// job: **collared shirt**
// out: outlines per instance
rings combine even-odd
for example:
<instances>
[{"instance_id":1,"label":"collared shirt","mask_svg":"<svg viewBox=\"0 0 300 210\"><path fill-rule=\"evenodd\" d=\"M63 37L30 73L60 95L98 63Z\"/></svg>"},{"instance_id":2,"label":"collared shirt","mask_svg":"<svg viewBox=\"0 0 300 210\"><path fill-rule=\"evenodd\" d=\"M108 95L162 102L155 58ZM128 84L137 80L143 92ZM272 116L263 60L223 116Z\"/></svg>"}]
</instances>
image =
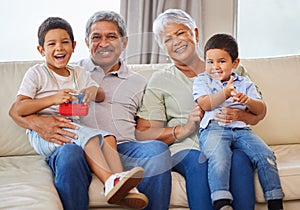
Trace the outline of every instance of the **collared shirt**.
<instances>
[{"instance_id":1,"label":"collared shirt","mask_svg":"<svg viewBox=\"0 0 300 210\"><path fill-rule=\"evenodd\" d=\"M193 87L193 91L194 101L197 101L198 98L204 95L208 95L216 93L222 90L226 86L228 82L226 81L222 83L222 82L216 79L212 78L206 73L202 73L197 76L194 82ZM233 84L238 92L241 92L247 95L248 97L256 99L261 99L261 97L252 81L245 77L239 76L233 72L234 80ZM209 121L215 119L215 114L219 112L221 107L231 107L240 109L245 110L246 106L240 103L236 102L232 103L232 97L230 97L216 109L210 111L206 111L204 116L200 124L200 128L206 128L209 123ZM247 127L248 125L241 121L236 121L223 126L238 128Z\"/></svg>"},{"instance_id":2,"label":"collared shirt","mask_svg":"<svg viewBox=\"0 0 300 210\"><path fill-rule=\"evenodd\" d=\"M88 71L90 72L92 77L103 89L105 93L105 98L103 102L97 103L92 102L89 108L89 112L88 116L82 118L82 124L91 127L107 131L114 134L116 137L118 142L135 140L136 115L141 104L144 92L147 83L147 79L129 69L125 62L121 61L120 69L117 71L109 73L105 75L104 71L100 67L95 65L90 58L80 60L77 64L84 67Z\"/></svg>"}]
</instances>

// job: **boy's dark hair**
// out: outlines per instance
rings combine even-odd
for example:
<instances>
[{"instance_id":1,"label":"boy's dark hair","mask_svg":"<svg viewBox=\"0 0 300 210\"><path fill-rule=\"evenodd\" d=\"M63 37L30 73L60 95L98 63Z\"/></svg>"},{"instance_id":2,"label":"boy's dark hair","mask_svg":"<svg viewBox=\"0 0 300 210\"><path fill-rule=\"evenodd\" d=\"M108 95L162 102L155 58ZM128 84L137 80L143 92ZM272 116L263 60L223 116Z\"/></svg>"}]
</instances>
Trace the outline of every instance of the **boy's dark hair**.
<instances>
[{"instance_id":1,"label":"boy's dark hair","mask_svg":"<svg viewBox=\"0 0 300 210\"><path fill-rule=\"evenodd\" d=\"M238 45L235 39L235 38L230 35L226 34L215 34L208 40L204 48L204 57L206 60L206 52L211 49L219 49L224 50L229 53L230 56L233 62L234 61L238 58Z\"/></svg>"},{"instance_id":2,"label":"boy's dark hair","mask_svg":"<svg viewBox=\"0 0 300 210\"><path fill-rule=\"evenodd\" d=\"M72 46L74 43L74 37L72 28L70 24L65 20L59 17L49 17L41 24L38 30L38 39L39 45L43 47L44 49L45 36L47 32L53 29L62 29L66 30L69 35L72 42Z\"/></svg>"}]
</instances>

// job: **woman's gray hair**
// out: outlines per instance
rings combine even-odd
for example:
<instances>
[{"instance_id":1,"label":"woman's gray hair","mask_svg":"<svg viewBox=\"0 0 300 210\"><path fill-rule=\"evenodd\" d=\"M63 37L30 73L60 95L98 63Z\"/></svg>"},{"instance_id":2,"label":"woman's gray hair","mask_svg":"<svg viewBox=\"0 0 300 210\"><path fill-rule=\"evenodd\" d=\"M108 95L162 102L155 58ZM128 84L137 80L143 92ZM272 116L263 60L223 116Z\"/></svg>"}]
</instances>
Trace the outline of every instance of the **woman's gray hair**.
<instances>
[{"instance_id":1,"label":"woman's gray hair","mask_svg":"<svg viewBox=\"0 0 300 210\"><path fill-rule=\"evenodd\" d=\"M166 26L171 23L181 24L184 25L193 31L196 27L197 28L196 24L194 20L189 14L182 10L178 9L168 9L162 13L154 20L153 25L153 31L155 39L161 48L164 48L163 39L162 41L161 33L163 33Z\"/></svg>"},{"instance_id":2,"label":"woman's gray hair","mask_svg":"<svg viewBox=\"0 0 300 210\"><path fill-rule=\"evenodd\" d=\"M120 33L123 39L127 36L127 31L125 21L123 17L119 14L113 11L102 10L95 13L91 16L87 22L86 26L86 30L85 33L86 39L89 39L89 35L91 30L91 26L96 22L101 21L107 21L114 22L118 27Z\"/></svg>"}]
</instances>

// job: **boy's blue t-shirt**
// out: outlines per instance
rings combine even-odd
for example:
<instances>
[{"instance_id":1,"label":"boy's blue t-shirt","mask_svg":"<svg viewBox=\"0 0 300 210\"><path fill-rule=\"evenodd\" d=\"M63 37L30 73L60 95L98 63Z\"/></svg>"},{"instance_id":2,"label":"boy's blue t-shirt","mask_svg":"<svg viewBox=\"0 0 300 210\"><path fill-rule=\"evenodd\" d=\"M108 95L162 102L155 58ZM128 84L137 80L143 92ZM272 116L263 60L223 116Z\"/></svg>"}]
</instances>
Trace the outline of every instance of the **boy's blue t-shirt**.
<instances>
[{"instance_id":1,"label":"boy's blue t-shirt","mask_svg":"<svg viewBox=\"0 0 300 210\"><path fill-rule=\"evenodd\" d=\"M196 102L198 98L204 95L208 95L216 93L220 91L227 85L228 81L222 82L211 77L206 73L200 73L195 79L193 85L193 93L194 101ZM234 76L234 81L233 83L237 91L237 92L241 92L245 94L249 97L255 99L261 99L261 97L252 81L245 77L240 76L234 73L231 74ZM230 107L245 110L246 106L240 103L236 102L232 103L232 97L230 97L216 109L210 111L206 111L203 118L200 123L200 128L206 128L209 123L209 121L214 119L216 113L220 112L220 108L225 107ZM229 127L239 127L237 128L247 127L248 125L241 121L236 121L231 123L223 125Z\"/></svg>"}]
</instances>

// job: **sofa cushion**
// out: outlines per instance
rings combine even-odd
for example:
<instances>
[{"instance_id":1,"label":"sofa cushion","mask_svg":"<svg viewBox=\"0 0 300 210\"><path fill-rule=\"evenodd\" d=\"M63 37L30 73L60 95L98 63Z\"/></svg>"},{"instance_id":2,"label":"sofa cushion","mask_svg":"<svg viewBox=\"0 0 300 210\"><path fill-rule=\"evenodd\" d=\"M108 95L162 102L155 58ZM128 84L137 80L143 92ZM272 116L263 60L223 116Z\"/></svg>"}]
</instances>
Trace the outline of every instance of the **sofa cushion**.
<instances>
[{"instance_id":1,"label":"sofa cushion","mask_svg":"<svg viewBox=\"0 0 300 210\"><path fill-rule=\"evenodd\" d=\"M0 157L0 196L0 209L18 209L39 210L47 208L48 209L63 209L53 181L53 175L50 169L42 157L37 155L28 156L18 156Z\"/></svg>"},{"instance_id":2,"label":"sofa cushion","mask_svg":"<svg viewBox=\"0 0 300 210\"><path fill-rule=\"evenodd\" d=\"M299 200L300 196L300 160L300 144L283 145L271 146L271 148L275 153L277 160L278 168L281 182L285 195L284 200ZM262 189L259 183L258 177L256 172L255 177L255 182L256 202L266 202L264 198Z\"/></svg>"}]
</instances>

